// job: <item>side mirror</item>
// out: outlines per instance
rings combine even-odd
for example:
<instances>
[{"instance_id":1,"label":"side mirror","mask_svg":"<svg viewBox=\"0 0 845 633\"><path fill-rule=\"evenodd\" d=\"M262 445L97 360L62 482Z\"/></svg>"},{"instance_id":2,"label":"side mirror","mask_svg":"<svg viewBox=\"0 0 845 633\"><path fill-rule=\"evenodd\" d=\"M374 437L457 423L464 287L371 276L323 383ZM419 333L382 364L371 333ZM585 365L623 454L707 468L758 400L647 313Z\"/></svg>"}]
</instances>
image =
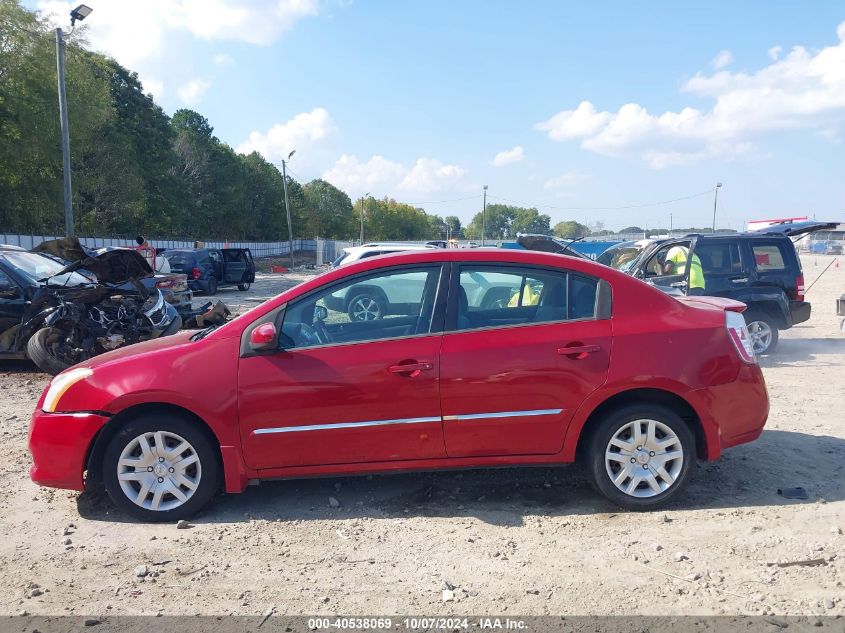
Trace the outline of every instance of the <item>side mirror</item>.
<instances>
[{"instance_id":1,"label":"side mirror","mask_svg":"<svg viewBox=\"0 0 845 633\"><path fill-rule=\"evenodd\" d=\"M326 307L322 306L315 306L314 313L314 319L320 321L324 321L328 316L328 311Z\"/></svg>"},{"instance_id":2,"label":"side mirror","mask_svg":"<svg viewBox=\"0 0 845 633\"><path fill-rule=\"evenodd\" d=\"M274 323L268 322L260 325L250 332L250 347L255 351L265 350L274 346L277 338L277 331Z\"/></svg>"}]
</instances>

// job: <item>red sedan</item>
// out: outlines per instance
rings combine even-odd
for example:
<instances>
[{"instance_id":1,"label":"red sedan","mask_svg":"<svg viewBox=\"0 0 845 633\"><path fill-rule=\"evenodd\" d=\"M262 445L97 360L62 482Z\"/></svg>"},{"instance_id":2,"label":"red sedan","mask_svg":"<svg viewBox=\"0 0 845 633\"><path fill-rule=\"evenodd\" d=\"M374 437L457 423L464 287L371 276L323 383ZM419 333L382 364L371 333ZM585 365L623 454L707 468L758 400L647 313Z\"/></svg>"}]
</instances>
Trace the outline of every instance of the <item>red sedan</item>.
<instances>
[{"instance_id":1,"label":"red sedan","mask_svg":"<svg viewBox=\"0 0 845 633\"><path fill-rule=\"evenodd\" d=\"M723 449L758 438L768 415L768 396L741 314L745 304L711 297L674 298L634 278L586 260L529 251L433 249L371 258L333 270L282 294L221 327L159 339L107 353L58 375L40 397L30 428L31 478L40 485L82 490L88 482L101 480L115 505L146 520L171 520L195 513L222 490L237 494L253 480L329 474L581 462L598 490L616 504L631 509L656 508L677 497L688 483L697 459L716 460Z\"/></svg>"}]
</instances>

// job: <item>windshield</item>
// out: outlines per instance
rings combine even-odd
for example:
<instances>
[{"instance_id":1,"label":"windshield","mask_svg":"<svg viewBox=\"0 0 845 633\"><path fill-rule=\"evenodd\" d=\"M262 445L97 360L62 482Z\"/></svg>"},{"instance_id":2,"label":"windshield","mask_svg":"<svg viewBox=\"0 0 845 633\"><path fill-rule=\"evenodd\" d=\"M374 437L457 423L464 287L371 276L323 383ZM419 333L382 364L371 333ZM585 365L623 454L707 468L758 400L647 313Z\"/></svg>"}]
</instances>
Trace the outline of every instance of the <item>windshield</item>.
<instances>
[{"instance_id":1,"label":"windshield","mask_svg":"<svg viewBox=\"0 0 845 633\"><path fill-rule=\"evenodd\" d=\"M7 252L2 255L7 263L13 267L21 274L36 283L45 278L50 278L50 285L65 285L72 286L95 283L95 281L78 272L65 273L59 276L53 277L67 265L67 263L38 253L22 252Z\"/></svg>"}]
</instances>

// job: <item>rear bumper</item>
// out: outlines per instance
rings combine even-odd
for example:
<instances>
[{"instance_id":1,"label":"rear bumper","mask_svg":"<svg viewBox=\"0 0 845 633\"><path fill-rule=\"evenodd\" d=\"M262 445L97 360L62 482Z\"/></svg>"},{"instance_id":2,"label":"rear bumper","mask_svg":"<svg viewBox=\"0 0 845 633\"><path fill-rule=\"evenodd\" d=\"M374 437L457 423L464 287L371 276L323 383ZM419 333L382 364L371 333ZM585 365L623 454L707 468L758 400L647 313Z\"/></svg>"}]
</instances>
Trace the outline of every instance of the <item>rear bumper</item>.
<instances>
[{"instance_id":1,"label":"rear bumper","mask_svg":"<svg viewBox=\"0 0 845 633\"><path fill-rule=\"evenodd\" d=\"M710 460L719 458L723 449L755 440L761 435L769 414L769 400L764 378L758 364L742 365L736 379L732 382L693 391L689 395L690 402L699 413L707 444L705 457Z\"/></svg>"},{"instance_id":2,"label":"rear bumper","mask_svg":"<svg viewBox=\"0 0 845 633\"><path fill-rule=\"evenodd\" d=\"M33 413L29 431L29 449L32 456L33 464L30 469L30 478L37 484L50 487L77 490L84 490L83 472L88 451L97 433L108 420L108 416L92 413L46 413L41 410L39 402L39 408Z\"/></svg>"},{"instance_id":3,"label":"rear bumper","mask_svg":"<svg viewBox=\"0 0 845 633\"><path fill-rule=\"evenodd\" d=\"M808 302L790 302L790 310L792 322L792 326L809 320L811 313L811 304Z\"/></svg>"}]
</instances>

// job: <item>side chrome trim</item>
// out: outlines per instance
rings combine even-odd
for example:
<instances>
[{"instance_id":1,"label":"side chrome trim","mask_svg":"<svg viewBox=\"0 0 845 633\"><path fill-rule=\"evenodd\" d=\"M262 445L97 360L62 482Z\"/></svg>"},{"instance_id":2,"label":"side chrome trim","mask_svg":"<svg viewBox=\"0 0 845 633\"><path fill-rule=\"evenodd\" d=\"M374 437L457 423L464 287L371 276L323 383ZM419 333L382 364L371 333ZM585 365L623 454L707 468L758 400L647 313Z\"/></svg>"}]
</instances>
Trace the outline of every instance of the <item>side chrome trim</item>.
<instances>
[{"instance_id":1,"label":"side chrome trim","mask_svg":"<svg viewBox=\"0 0 845 633\"><path fill-rule=\"evenodd\" d=\"M485 419L519 417L525 417L551 415L557 415L563 412L563 409L547 409L543 410L533 410L502 412L481 413L473 414L451 415L442 416L444 421L459 421Z\"/></svg>"},{"instance_id":2,"label":"side chrome trim","mask_svg":"<svg viewBox=\"0 0 845 633\"><path fill-rule=\"evenodd\" d=\"M314 431L380 426L403 424L415 424L441 422L441 416L436 416L432 417L424 417L368 421L311 425L293 426L257 429L252 432L253 435Z\"/></svg>"}]
</instances>

